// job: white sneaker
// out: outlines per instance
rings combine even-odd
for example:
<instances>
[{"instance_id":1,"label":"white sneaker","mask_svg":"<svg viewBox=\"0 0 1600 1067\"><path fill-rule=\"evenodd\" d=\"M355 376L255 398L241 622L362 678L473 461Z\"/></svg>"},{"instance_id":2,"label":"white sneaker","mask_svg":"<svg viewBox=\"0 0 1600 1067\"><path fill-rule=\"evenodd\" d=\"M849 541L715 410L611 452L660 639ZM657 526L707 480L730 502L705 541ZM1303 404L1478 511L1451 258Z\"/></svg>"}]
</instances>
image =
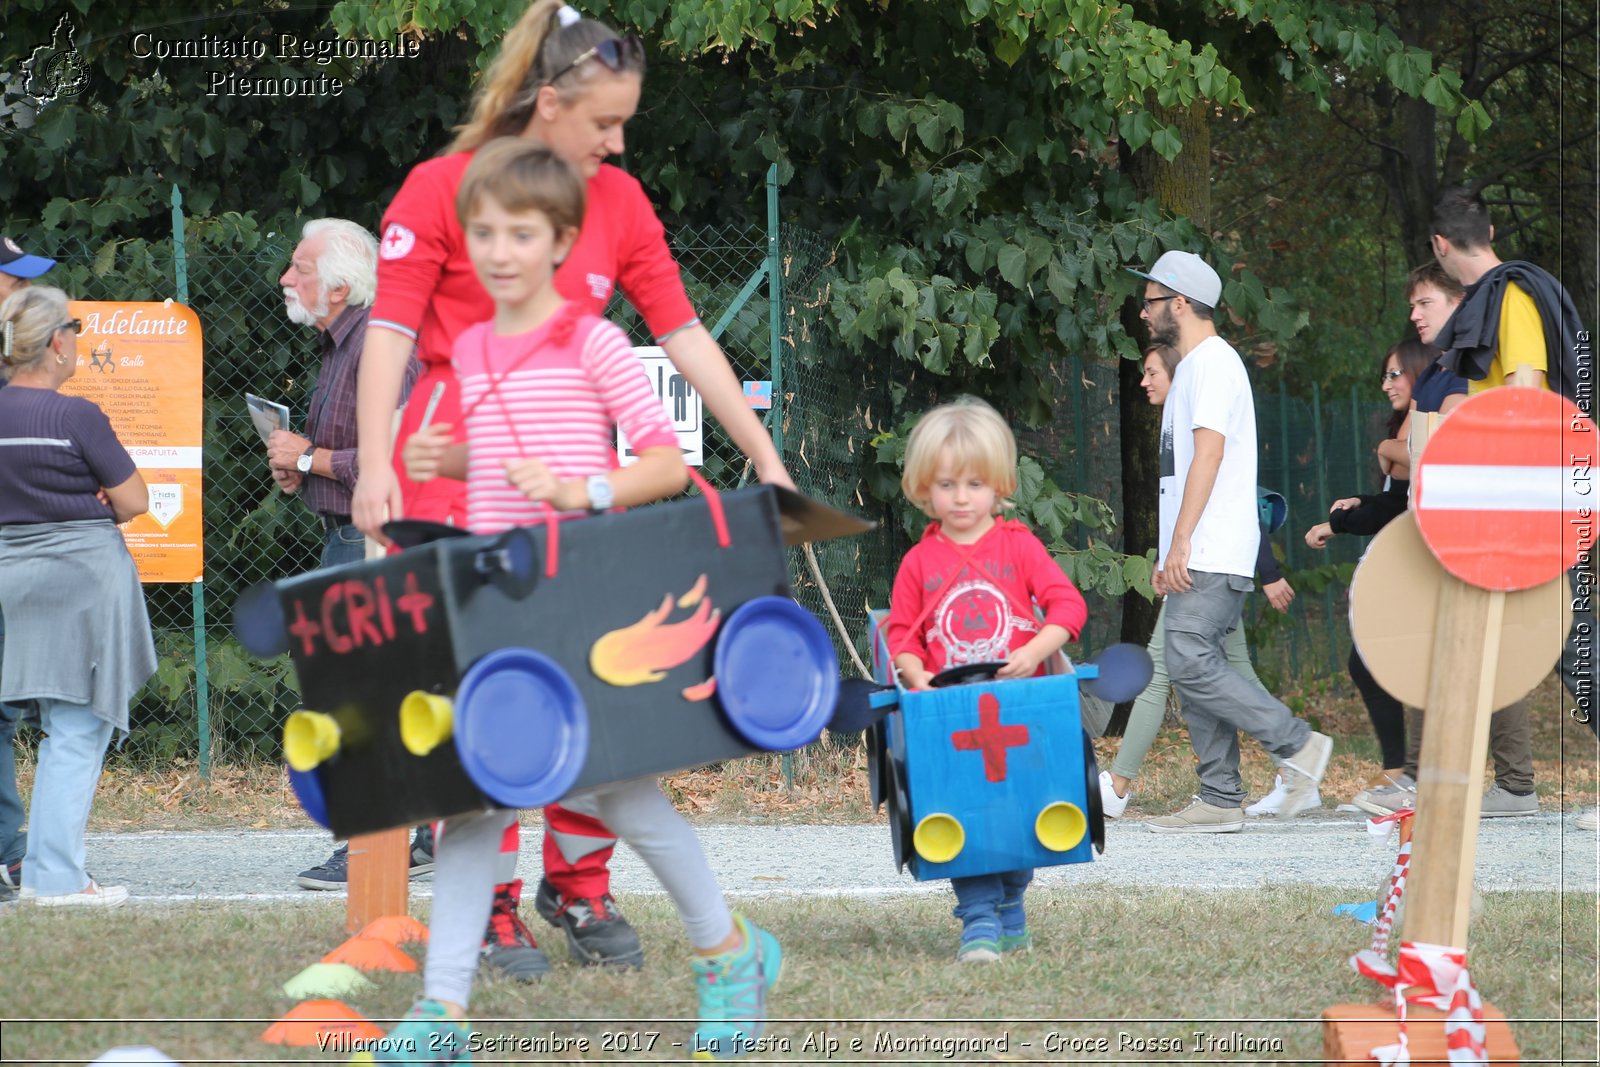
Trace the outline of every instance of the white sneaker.
<instances>
[{"instance_id":1,"label":"white sneaker","mask_svg":"<svg viewBox=\"0 0 1600 1067\"><path fill-rule=\"evenodd\" d=\"M1577 816L1573 825L1579 830L1592 832L1600 829L1600 808L1592 808Z\"/></svg>"},{"instance_id":2,"label":"white sneaker","mask_svg":"<svg viewBox=\"0 0 1600 1067\"><path fill-rule=\"evenodd\" d=\"M1127 796L1118 796L1115 791L1111 774L1106 771L1101 771L1099 775L1099 786L1103 812L1105 817L1109 819L1119 819L1124 813L1132 794L1131 785Z\"/></svg>"},{"instance_id":3,"label":"white sneaker","mask_svg":"<svg viewBox=\"0 0 1600 1067\"><path fill-rule=\"evenodd\" d=\"M22 898L42 907L116 907L126 903L130 894L125 886L100 886L91 880L85 891L69 894L41 895L26 889L22 890Z\"/></svg>"},{"instance_id":4,"label":"white sneaker","mask_svg":"<svg viewBox=\"0 0 1600 1067\"><path fill-rule=\"evenodd\" d=\"M1278 814L1283 799L1287 793L1281 774L1276 776L1273 791L1245 809L1247 814L1253 816L1268 816ZM1312 806L1319 807L1323 804L1318 789L1313 794Z\"/></svg>"},{"instance_id":5,"label":"white sneaker","mask_svg":"<svg viewBox=\"0 0 1600 1067\"><path fill-rule=\"evenodd\" d=\"M1302 749L1284 761L1279 771L1285 783L1285 794L1280 802L1277 814L1278 819L1289 820L1304 811L1321 805L1319 786L1332 752L1331 737L1312 731Z\"/></svg>"}]
</instances>

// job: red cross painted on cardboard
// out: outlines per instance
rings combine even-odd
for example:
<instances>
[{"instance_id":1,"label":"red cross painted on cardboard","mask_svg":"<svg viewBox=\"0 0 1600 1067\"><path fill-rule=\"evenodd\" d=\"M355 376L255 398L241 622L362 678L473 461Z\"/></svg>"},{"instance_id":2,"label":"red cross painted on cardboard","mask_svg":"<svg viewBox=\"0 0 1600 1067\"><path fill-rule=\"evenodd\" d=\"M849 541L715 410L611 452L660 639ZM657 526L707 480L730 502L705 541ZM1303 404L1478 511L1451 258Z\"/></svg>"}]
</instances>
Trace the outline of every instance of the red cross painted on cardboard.
<instances>
[{"instance_id":1,"label":"red cross painted on cardboard","mask_svg":"<svg viewBox=\"0 0 1600 1067\"><path fill-rule=\"evenodd\" d=\"M1029 731L1026 725L1002 725L999 720L1000 706L995 694L986 692L979 696L979 727L972 729L953 732L950 737L954 748L961 751L977 750L982 752L986 780L993 782L1005 781L1007 775L1007 748L1028 745Z\"/></svg>"}]
</instances>

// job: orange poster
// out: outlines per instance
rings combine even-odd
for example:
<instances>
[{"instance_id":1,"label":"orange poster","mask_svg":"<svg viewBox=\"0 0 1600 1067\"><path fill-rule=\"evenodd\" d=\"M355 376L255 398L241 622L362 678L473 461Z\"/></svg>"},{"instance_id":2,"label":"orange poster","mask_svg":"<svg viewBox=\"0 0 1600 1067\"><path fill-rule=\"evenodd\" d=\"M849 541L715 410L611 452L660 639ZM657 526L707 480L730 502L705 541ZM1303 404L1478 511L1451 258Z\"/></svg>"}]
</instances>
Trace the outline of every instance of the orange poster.
<instances>
[{"instance_id":1,"label":"orange poster","mask_svg":"<svg viewBox=\"0 0 1600 1067\"><path fill-rule=\"evenodd\" d=\"M73 301L69 313L81 320L76 372L61 390L94 401L104 412L149 487L150 511L121 527L143 583L203 581L202 507L203 371L201 325L192 310L176 302L109 302Z\"/></svg>"}]
</instances>

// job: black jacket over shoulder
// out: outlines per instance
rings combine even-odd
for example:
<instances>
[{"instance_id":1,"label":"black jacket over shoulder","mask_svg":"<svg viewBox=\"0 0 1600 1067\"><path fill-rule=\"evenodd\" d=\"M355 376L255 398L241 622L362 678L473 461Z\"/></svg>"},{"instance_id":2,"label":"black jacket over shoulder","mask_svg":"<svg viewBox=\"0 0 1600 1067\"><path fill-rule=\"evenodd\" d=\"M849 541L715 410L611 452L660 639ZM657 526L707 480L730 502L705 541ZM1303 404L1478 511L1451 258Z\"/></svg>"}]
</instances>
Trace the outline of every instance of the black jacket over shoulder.
<instances>
[{"instance_id":1,"label":"black jacket over shoulder","mask_svg":"<svg viewBox=\"0 0 1600 1067\"><path fill-rule=\"evenodd\" d=\"M1442 362L1451 370L1469 380L1484 380L1497 352L1499 326L1506 285L1510 281L1524 290L1535 303L1543 324L1548 365L1547 380L1549 387L1587 410L1594 386L1591 345L1572 299L1560 282L1542 268L1524 261L1501 262L1466 290L1464 299L1436 337L1435 345L1446 352ZM1581 399L1577 394L1581 386L1587 395Z\"/></svg>"}]
</instances>

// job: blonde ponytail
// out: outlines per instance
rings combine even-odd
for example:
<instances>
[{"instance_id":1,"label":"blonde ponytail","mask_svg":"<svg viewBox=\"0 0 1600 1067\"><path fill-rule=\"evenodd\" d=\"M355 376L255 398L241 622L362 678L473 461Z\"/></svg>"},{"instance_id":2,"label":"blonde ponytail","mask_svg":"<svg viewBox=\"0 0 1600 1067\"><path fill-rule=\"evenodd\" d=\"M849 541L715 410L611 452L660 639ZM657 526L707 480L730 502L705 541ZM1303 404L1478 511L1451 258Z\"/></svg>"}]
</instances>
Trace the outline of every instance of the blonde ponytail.
<instances>
[{"instance_id":1,"label":"blonde ponytail","mask_svg":"<svg viewBox=\"0 0 1600 1067\"><path fill-rule=\"evenodd\" d=\"M597 64L584 63L572 70L573 62L603 41L618 39L618 34L602 22L577 15L561 0L536 0L507 33L478 90L467 122L458 127L448 153L474 151L499 136L521 136L531 119L538 91L554 77L562 87L564 99L592 75ZM628 38L634 49L627 59L628 69L643 75L643 59L635 39Z\"/></svg>"}]
</instances>

